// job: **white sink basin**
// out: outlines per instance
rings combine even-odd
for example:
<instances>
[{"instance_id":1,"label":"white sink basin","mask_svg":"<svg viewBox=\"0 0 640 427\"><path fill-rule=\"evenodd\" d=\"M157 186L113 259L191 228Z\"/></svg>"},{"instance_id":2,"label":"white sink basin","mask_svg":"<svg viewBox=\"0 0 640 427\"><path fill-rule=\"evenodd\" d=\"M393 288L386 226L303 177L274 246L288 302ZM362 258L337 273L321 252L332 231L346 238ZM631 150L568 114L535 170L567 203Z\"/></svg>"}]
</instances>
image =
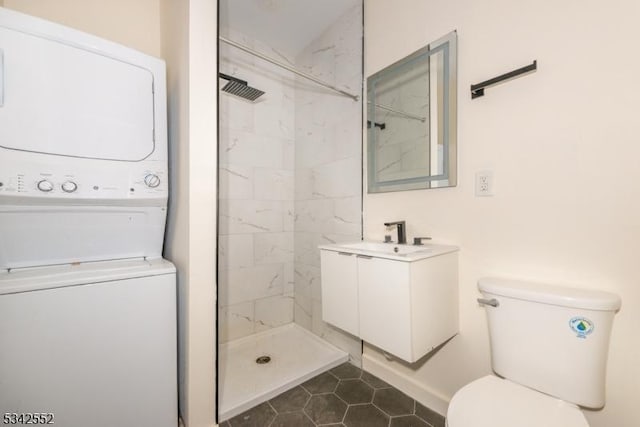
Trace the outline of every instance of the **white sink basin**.
<instances>
[{"instance_id":1,"label":"white sink basin","mask_svg":"<svg viewBox=\"0 0 640 427\"><path fill-rule=\"evenodd\" d=\"M413 245L364 241L356 242L326 245L318 246L321 249L364 256L398 260L402 261L409 262L457 251L459 248L454 246L435 244Z\"/></svg>"},{"instance_id":2,"label":"white sink basin","mask_svg":"<svg viewBox=\"0 0 640 427\"><path fill-rule=\"evenodd\" d=\"M426 245L422 245L416 246L412 245L389 243L383 243L362 241L362 242L338 245L348 249L368 251L389 254L404 255L412 253L432 250Z\"/></svg>"}]
</instances>

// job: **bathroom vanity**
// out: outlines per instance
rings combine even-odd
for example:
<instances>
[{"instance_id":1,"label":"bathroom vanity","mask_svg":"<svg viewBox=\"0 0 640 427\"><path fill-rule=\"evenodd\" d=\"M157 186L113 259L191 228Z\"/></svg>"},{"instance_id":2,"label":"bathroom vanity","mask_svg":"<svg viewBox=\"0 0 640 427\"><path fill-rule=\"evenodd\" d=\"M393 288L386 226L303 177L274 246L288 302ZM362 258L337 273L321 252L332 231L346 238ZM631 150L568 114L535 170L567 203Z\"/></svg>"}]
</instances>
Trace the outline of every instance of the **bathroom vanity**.
<instances>
[{"instance_id":1,"label":"bathroom vanity","mask_svg":"<svg viewBox=\"0 0 640 427\"><path fill-rule=\"evenodd\" d=\"M375 346L408 362L416 361L458 333L458 247L434 244L420 245L401 245L390 243L359 242L346 244L321 245L322 310L323 320L348 332Z\"/></svg>"}]
</instances>

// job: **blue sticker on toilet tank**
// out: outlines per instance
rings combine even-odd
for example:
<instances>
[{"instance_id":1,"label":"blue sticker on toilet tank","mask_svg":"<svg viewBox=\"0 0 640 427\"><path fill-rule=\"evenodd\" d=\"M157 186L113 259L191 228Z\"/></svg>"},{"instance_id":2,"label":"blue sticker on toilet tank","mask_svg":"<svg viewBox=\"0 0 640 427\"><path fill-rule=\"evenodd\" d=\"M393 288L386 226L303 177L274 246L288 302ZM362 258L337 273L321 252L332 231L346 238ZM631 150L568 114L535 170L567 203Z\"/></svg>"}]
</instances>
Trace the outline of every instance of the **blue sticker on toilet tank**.
<instances>
[{"instance_id":1,"label":"blue sticker on toilet tank","mask_svg":"<svg viewBox=\"0 0 640 427\"><path fill-rule=\"evenodd\" d=\"M573 317L569 322L571 329L576 333L578 338L586 338L586 336L592 333L594 329L594 325L592 321L586 318L582 317Z\"/></svg>"}]
</instances>

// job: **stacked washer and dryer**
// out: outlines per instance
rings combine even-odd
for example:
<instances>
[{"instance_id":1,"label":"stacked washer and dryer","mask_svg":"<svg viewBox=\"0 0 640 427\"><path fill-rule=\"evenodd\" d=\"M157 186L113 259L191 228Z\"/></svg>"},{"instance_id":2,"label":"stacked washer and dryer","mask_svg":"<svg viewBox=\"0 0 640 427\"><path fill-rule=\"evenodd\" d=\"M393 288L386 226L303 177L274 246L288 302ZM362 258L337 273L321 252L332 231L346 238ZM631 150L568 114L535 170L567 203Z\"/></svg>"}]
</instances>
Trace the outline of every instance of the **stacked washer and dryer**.
<instances>
[{"instance_id":1,"label":"stacked washer and dryer","mask_svg":"<svg viewBox=\"0 0 640 427\"><path fill-rule=\"evenodd\" d=\"M66 427L177 426L176 288L174 266L162 258L168 191L165 68L161 60L66 27L0 8L0 416L3 421L22 423L38 414L38 421L49 420Z\"/></svg>"}]
</instances>

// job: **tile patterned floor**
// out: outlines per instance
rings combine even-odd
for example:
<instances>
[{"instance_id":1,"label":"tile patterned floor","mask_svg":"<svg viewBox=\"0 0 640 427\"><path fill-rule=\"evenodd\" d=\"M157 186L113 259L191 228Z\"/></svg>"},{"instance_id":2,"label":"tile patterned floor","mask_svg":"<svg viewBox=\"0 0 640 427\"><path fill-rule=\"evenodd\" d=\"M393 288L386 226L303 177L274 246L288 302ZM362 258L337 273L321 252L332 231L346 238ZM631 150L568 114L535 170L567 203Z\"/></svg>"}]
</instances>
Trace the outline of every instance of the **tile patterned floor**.
<instances>
[{"instance_id":1,"label":"tile patterned floor","mask_svg":"<svg viewBox=\"0 0 640 427\"><path fill-rule=\"evenodd\" d=\"M267 401L239 415L221 423L219 427L307 427L326 426L363 427L445 427L444 417L427 408L378 378L348 363L345 363Z\"/></svg>"}]
</instances>

